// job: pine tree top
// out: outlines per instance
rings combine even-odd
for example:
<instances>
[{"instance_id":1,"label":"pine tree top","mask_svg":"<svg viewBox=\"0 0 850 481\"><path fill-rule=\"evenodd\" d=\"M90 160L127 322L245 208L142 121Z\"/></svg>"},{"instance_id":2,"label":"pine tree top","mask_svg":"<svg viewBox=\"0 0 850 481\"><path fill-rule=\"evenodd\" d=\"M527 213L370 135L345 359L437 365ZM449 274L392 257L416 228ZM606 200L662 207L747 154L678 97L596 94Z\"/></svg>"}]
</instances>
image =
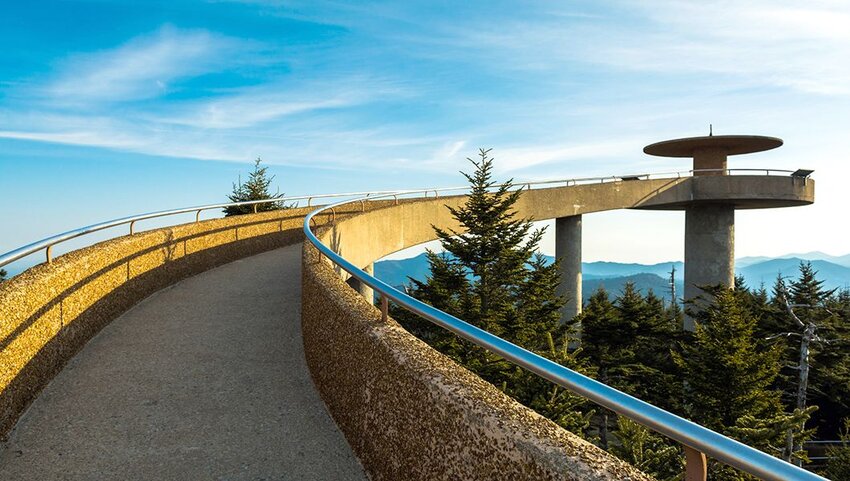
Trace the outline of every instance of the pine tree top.
<instances>
[{"instance_id":1,"label":"pine tree top","mask_svg":"<svg viewBox=\"0 0 850 481\"><path fill-rule=\"evenodd\" d=\"M233 184L233 191L228 197L232 203L282 198L284 194L277 192L274 194L270 194L270 187L275 177L266 175L268 167L260 166L262 160L259 156L254 163L254 170L249 173L249 177L247 181L243 182L241 180ZM225 216L239 215L257 212L264 212L288 207L279 202L270 202L247 205L235 206L229 206L224 208Z\"/></svg>"},{"instance_id":2,"label":"pine tree top","mask_svg":"<svg viewBox=\"0 0 850 481\"><path fill-rule=\"evenodd\" d=\"M795 304L800 304L813 306L821 304L837 290L835 289L828 290L823 287L825 281L817 279L817 272L812 265L810 261L801 261L799 267L799 276L797 280L790 281L790 289L791 301Z\"/></svg>"}]
</instances>

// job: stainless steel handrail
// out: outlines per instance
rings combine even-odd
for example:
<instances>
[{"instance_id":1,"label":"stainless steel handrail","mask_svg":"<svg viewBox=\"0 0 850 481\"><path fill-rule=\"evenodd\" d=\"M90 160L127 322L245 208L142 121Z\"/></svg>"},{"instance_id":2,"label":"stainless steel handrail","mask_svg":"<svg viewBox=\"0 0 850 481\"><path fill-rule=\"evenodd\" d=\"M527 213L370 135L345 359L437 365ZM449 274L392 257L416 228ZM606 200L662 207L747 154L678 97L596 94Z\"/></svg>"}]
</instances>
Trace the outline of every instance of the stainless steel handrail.
<instances>
[{"instance_id":1,"label":"stainless steel handrail","mask_svg":"<svg viewBox=\"0 0 850 481\"><path fill-rule=\"evenodd\" d=\"M199 221L201 212L230 206L253 205L267 203L306 200L309 207L313 199L365 196L364 198L379 195L392 195L396 196L414 192L427 194L433 192L437 197L441 192L464 191L467 187L457 187L420 189L404 191L380 191L296 196L277 199L268 199L230 203L214 204L148 213L116 219L61 233L18 248L0 255L0 268L15 261L44 249L47 263L52 262L52 246L91 233L126 224L130 224L129 231L131 235L135 233L135 223L144 220L186 213L196 212L195 222ZM675 175L677 177L688 176L698 172L723 172L729 174L733 172L765 172L769 175L772 172L792 173L794 171L777 169L704 169L675 172L631 175L579 178L515 183L527 187L559 184L574 185L595 182L608 182L637 177L646 178Z\"/></svg>"},{"instance_id":2,"label":"stainless steel handrail","mask_svg":"<svg viewBox=\"0 0 850 481\"><path fill-rule=\"evenodd\" d=\"M305 217L303 228L307 240L332 262L381 295L382 313L386 316L387 298L407 310L436 324L552 382L672 439L685 446L686 457L690 462L694 454L702 459L702 453L764 480L777 481L825 481L823 477L803 469L692 422L574 371L439 310L400 291L358 268L321 242L311 230L310 224L314 216L324 211L342 206L353 201L341 201L315 210ZM369 200L377 200L385 196L374 196ZM516 183L519 188L524 188L527 184Z\"/></svg>"},{"instance_id":3,"label":"stainless steel handrail","mask_svg":"<svg viewBox=\"0 0 850 481\"><path fill-rule=\"evenodd\" d=\"M378 191L374 192L362 192L310 195L229 203L213 204L147 213L112 220L72 230L46 238L10 251L0 255L0 267L37 252L43 249L47 249L47 262L51 262L51 246L91 233L122 225L130 224L130 235L135 233L134 227L136 222L156 218L187 213L196 213L195 223L200 221L200 213L207 210L218 209L233 206L256 205L268 203L287 202L306 200L345 197L355 197L394 193L397 191Z\"/></svg>"}]
</instances>

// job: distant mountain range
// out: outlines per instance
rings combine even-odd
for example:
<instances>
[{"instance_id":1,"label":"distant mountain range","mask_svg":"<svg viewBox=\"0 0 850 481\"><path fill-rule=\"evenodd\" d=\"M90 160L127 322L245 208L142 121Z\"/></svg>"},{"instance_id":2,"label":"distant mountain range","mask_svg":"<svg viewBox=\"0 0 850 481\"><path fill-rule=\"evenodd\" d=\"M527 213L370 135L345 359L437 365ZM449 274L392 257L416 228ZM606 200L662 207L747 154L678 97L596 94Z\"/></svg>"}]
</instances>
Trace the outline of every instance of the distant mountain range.
<instances>
[{"instance_id":1,"label":"distant mountain range","mask_svg":"<svg viewBox=\"0 0 850 481\"><path fill-rule=\"evenodd\" d=\"M839 256L834 256L818 251L811 251L813 252L787 254L782 256L774 257L766 257L762 256L752 257L743 257L736 260L736 267L741 268L771 260L788 259L803 259L811 261L826 261L830 263L845 267L850 268L850 254Z\"/></svg>"},{"instance_id":2,"label":"distant mountain range","mask_svg":"<svg viewBox=\"0 0 850 481\"><path fill-rule=\"evenodd\" d=\"M683 278L684 266L681 261L675 261L653 264L624 263L597 261L582 264L583 276L583 296L585 300L601 286L612 293L619 293L627 282L633 282L638 289L645 293L651 289L658 296L667 299L670 294L669 279L671 268L676 267L676 296L680 296L684 289ZM757 288L763 283L769 291L778 275L792 279L797 277L800 262L811 261L814 268L818 273L818 278L825 281L825 288L843 288L850 287L850 255L840 256L831 256L818 252L801 254L792 254L775 258L767 257L746 257L736 260L736 273L743 276L750 287ZM426 255L422 254L408 259L379 261L375 263L375 276L394 286L401 286L409 283L408 276L418 280L424 280L430 271ZM552 257L546 256L549 262L553 261Z\"/></svg>"}]
</instances>

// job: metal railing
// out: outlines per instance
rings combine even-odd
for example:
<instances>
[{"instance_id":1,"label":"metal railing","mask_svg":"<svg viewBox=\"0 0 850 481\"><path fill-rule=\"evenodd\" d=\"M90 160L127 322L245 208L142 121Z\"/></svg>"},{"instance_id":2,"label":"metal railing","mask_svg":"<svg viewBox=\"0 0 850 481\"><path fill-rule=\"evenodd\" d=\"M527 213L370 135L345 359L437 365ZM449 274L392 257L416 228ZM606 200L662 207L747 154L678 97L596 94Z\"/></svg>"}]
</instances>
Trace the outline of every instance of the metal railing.
<instances>
[{"instance_id":1,"label":"metal railing","mask_svg":"<svg viewBox=\"0 0 850 481\"><path fill-rule=\"evenodd\" d=\"M188 213L196 213L195 222L200 222L200 212L234 206L254 205L256 211L256 205L267 203L301 201L306 200L306 206L311 206L313 200L344 197L360 197L359 201L369 200L377 195L393 196L396 200L403 195L417 193L440 195L440 193L465 191L467 187L455 187L392 191L379 191L307 195L282 198L206 205L154 212L116 219L61 233L18 248L0 255L0 267L45 249L46 262L52 262L52 249L54 245L95 232L123 225L129 225L129 235L135 234L135 224L139 221ZM685 171L629 175L579 178L556 180L522 182L513 184L529 189L533 186L549 186L562 184L566 186L638 179L644 180L671 177L681 178L704 172L722 172L730 176L739 173L763 172L767 175L774 173L790 173L794 171L777 169L703 169Z\"/></svg>"},{"instance_id":2,"label":"metal railing","mask_svg":"<svg viewBox=\"0 0 850 481\"><path fill-rule=\"evenodd\" d=\"M689 481L706 480L706 455L764 480L824 481L824 478L678 416L604 384L527 350L416 299L363 271L322 243L311 230L312 218L319 214L362 199L343 201L319 208L305 216L303 227L307 240L332 262L378 293L380 297L380 308L384 321L388 316L388 304L390 300L399 306L568 390L632 420L680 443L684 448L686 463L685 479ZM617 181L639 176L615 176L587 179L571 179L567 185L574 185L578 182ZM529 188L533 185L563 184L565 180L513 184L520 189ZM462 189L451 188L422 191L407 191L406 194L423 194ZM369 197L369 201L392 197L397 200L399 193ZM739 172L766 171L766 169L734 169ZM641 179L660 174L640 174ZM771 168L769 172L792 173ZM690 176L695 171L687 171ZM672 173L680 178L680 173Z\"/></svg>"},{"instance_id":3,"label":"metal railing","mask_svg":"<svg viewBox=\"0 0 850 481\"><path fill-rule=\"evenodd\" d=\"M397 191L378 191L374 192L363 192L310 195L217 204L213 204L147 213L111 220L72 230L46 238L10 251L0 255L0 267L42 250L45 250L47 263L52 262L52 247L63 242L89 234L122 225L129 225L129 235L135 234L135 224L140 221L169 216L188 213L195 213L195 222L199 222L201 213L208 210L221 209L226 207L253 206L256 214L258 205L272 203L282 203L306 200L309 208L313 199L321 199L345 197L366 197L383 194L395 194Z\"/></svg>"}]
</instances>

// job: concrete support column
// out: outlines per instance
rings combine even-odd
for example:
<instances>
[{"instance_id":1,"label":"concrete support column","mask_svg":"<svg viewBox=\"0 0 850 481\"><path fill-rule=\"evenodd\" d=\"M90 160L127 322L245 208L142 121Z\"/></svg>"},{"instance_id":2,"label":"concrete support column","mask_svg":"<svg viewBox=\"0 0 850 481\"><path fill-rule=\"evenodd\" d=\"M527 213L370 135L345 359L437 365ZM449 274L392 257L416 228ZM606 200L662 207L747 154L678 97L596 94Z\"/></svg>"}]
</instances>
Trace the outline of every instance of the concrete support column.
<instances>
[{"instance_id":1,"label":"concrete support column","mask_svg":"<svg viewBox=\"0 0 850 481\"><path fill-rule=\"evenodd\" d=\"M695 204L686 209L685 231L684 299L692 299L703 292L696 286L723 284L729 287L734 286L734 206L722 204ZM694 321L686 316L684 323L685 330L694 331Z\"/></svg>"},{"instance_id":2,"label":"concrete support column","mask_svg":"<svg viewBox=\"0 0 850 481\"><path fill-rule=\"evenodd\" d=\"M370 304L374 302L374 292L372 288L356 279L352 277L349 281L350 286L361 294ZM363 269L363 270L370 275L374 274L374 264L370 264Z\"/></svg>"},{"instance_id":3,"label":"concrete support column","mask_svg":"<svg viewBox=\"0 0 850 481\"><path fill-rule=\"evenodd\" d=\"M560 283L558 287L557 294L565 297L566 302L561 312L561 322L567 322L582 311L582 255L581 251L582 245L582 215L566 217L557 218L555 224L555 257L560 260Z\"/></svg>"}]
</instances>

